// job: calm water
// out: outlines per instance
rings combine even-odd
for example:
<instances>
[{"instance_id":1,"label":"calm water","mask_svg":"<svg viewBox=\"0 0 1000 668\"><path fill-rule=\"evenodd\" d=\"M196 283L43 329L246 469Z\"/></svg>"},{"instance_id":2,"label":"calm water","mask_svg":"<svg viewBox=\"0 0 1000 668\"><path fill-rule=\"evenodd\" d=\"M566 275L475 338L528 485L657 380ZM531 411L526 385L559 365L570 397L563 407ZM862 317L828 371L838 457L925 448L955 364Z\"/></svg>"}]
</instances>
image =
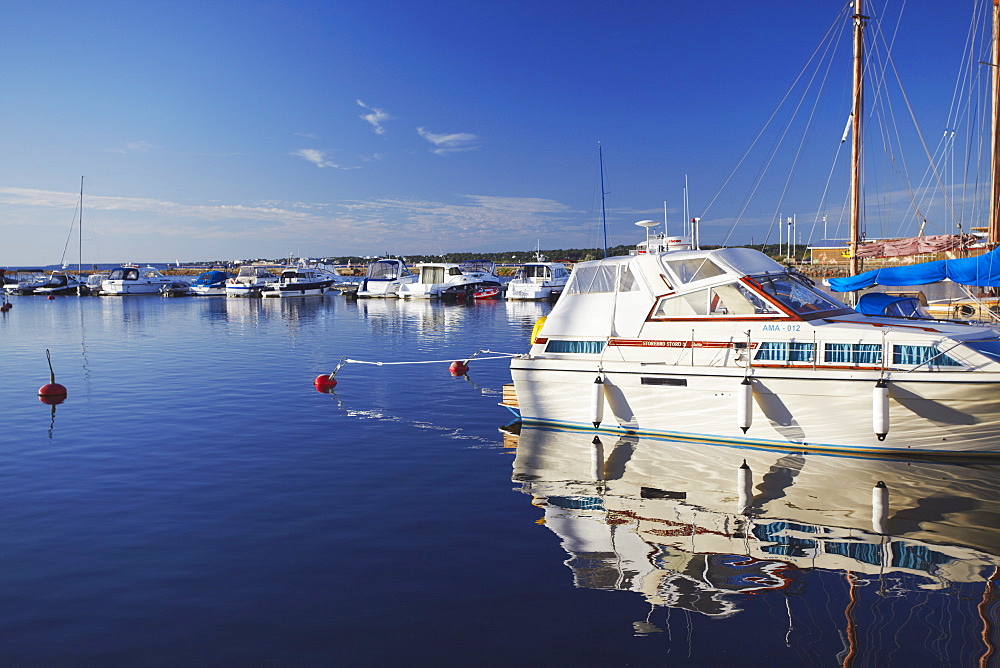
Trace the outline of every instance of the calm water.
<instances>
[{"instance_id":1,"label":"calm water","mask_svg":"<svg viewBox=\"0 0 1000 668\"><path fill-rule=\"evenodd\" d=\"M1000 551L1000 465L900 464L678 444L525 428L518 439L498 431L512 416L497 402L509 374L504 360L473 362L469 378L451 378L446 363L396 366L346 365L334 395L316 393L311 381L345 356L368 361L448 360L466 357L481 348L519 353L544 305L491 302L462 306L327 298L265 301L216 298L12 298L14 309L0 316L2 398L0 448L0 636L2 665L652 665L991 665L998 642L997 564ZM871 528L871 487L878 479L890 486L889 538ZM45 348L70 396L53 411L35 393L48 379ZM753 472L756 497L747 515L736 509L736 470L745 457Z\"/></svg>"}]
</instances>

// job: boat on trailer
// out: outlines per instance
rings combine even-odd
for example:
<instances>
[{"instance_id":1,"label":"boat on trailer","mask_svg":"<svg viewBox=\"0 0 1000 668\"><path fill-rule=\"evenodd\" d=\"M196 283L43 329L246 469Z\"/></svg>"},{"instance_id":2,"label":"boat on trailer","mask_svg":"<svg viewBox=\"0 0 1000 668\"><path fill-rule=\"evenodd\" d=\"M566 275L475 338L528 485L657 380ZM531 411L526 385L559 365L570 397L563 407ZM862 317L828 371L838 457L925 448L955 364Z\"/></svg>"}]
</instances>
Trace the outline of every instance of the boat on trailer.
<instances>
[{"instance_id":1,"label":"boat on trailer","mask_svg":"<svg viewBox=\"0 0 1000 668\"><path fill-rule=\"evenodd\" d=\"M932 454L1000 454L1000 338L996 329L965 323L862 314L816 288L810 279L749 248L723 248L714 250L678 250L609 258L577 264L562 297L533 335L529 352L510 363L518 407L523 422L626 433L649 434L745 446L885 455Z\"/></svg>"}]
</instances>

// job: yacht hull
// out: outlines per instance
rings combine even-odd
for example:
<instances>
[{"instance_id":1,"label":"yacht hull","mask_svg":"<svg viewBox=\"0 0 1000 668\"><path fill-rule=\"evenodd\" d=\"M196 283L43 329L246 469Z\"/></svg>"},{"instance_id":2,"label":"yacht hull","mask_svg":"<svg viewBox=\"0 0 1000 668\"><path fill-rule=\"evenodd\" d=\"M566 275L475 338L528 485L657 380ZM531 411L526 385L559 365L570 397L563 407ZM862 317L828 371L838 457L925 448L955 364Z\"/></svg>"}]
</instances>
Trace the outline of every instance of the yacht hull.
<instances>
[{"instance_id":1,"label":"yacht hull","mask_svg":"<svg viewBox=\"0 0 1000 668\"><path fill-rule=\"evenodd\" d=\"M834 377L819 370L754 370L750 426L744 434L738 419L738 392L745 373L739 368L702 368L603 362L604 416L599 429L756 447L824 451L836 453L911 454L1000 454L1000 374L933 374L934 378L895 380L889 382L889 431L880 441L873 428L873 390L879 378L879 371L859 371L847 377ZM596 364L589 367L563 360L515 359L511 367L520 414L524 422L594 430L592 405L581 397L581 390L589 391L599 372Z\"/></svg>"}]
</instances>

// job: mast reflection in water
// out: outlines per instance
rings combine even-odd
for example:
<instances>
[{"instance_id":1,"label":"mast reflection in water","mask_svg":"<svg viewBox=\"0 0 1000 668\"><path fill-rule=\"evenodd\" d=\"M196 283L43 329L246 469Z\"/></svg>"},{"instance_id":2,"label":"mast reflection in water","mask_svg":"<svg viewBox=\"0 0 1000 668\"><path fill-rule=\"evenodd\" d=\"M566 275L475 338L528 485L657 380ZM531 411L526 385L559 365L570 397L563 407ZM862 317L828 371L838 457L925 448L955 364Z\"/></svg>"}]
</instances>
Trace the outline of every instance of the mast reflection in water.
<instances>
[{"instance_id":1,"label":"mast reflection in water","mask_svg":"<svg viewBox=\"0 0 1000 668\"><path fill-rule=\"evenodd\" d=\"M648 617L633 624L636 635L680 631L671 628L670 613L678 610L716 619L758 624L754 609L787 609L786 645L809 662L839 634L842 651L825 659L848 665L861 658L871 665L912 654L915 660L938 657L990 665L997 660L997 590L1000 538L1000 469L997 465L855 459L749 450L644 438L524 427L520 429L512 478L544 513L540 521L559 538L577 588L630 591L642 596L651 606Z\"/></svg>"}]
</instances>

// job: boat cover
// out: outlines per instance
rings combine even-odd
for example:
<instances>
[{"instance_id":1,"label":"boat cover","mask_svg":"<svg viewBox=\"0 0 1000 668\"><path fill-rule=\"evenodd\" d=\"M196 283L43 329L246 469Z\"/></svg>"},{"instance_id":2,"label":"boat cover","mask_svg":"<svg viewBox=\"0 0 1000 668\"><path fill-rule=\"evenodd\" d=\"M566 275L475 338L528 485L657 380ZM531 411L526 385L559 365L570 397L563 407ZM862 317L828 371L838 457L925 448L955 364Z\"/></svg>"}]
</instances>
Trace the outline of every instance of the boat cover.
<instances>
[{"instance_id":1,"label":"boat cover","mask_svg":"<svg viewBox=\"0 0 1000 668\"><path fill-rule=\"evenodd\" d=\"M960 284L969 286L1000 287L1000 247L977 257L935 261L904 266L877 269L862 273L852 277L832 278L826 282L834 292L844 292L855 291L875 285L894 286L911 286L939 282L947 279Z\"/></svg>"},{"instance_id":2,"label":"boat cover","mask_svg":"<svg viewBox=\"0 0 1000 668\"><path fill-rule=\"evenodd\" d=\"M920 303L918 298L910 296L890 295L878 292L862 294L854 310L864 314L912 317L920 317Z\"/></svg>"}]
</instances>

